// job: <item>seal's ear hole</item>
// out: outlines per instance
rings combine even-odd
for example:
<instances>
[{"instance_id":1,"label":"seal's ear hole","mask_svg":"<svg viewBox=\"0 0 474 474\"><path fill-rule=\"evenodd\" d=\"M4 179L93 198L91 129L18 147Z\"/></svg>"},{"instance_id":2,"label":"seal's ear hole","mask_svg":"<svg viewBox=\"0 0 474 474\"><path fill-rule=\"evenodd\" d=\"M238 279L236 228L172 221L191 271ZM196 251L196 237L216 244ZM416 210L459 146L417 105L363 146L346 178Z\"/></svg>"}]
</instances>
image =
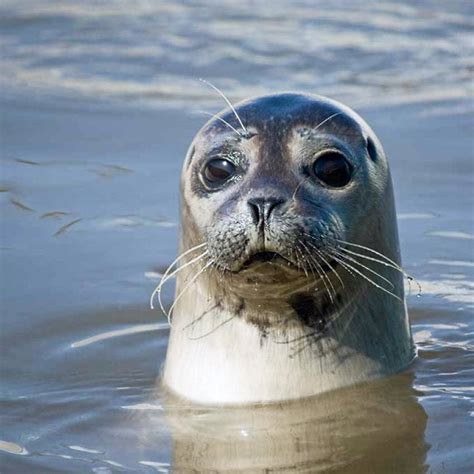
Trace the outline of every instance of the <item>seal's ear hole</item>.
<instances>
[{"instance_id":1,"label":"seal's ear hole","mask_svg":"<svg viewBox=\"0 0 474 474\"><path fill-rule=\"evenodd\" d=\"M367 148L369 156L373 162L376 162L377 160L377 150L375 144L371 138L369 136L367 139Z\"/></svg>"}]
</instances>

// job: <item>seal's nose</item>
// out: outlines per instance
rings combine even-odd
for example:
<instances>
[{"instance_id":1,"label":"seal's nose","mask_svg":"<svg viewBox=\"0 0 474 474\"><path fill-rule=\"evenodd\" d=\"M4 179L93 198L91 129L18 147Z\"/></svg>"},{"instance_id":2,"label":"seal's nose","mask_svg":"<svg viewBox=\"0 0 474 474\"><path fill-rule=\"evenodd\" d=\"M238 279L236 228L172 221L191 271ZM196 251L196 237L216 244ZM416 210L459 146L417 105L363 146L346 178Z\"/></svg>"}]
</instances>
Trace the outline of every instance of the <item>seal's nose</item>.
<instances>
[{"instance_id":1,"label":"seal's nose","mask_svg":"<svg viewBox=\"0 0 474 474\"><path fill-rule=\"evenodd\" d=\"M248 206L249 206L253 222L257 226L261 226L264 222L268 222L271 214L276 208L285 202L285 200L281 198L273 197L255 197L248 200Z\"/></svg>"}]
</instances>

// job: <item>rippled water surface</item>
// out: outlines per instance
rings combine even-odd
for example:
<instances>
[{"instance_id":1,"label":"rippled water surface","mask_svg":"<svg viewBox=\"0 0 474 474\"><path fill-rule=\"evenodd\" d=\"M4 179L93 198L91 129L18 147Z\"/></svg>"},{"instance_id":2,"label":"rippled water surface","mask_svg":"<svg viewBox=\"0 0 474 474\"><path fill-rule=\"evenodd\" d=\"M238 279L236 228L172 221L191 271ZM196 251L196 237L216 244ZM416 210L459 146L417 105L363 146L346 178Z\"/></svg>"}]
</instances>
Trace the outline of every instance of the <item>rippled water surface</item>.
<instances>
[{"instance_id":1,"label":"rippled water surface","mask_svg":"<svg viewBox=\"0 0 474 474\"><path fill-rule=\"evenodd\" d=\"M219 2L83 1L5 1L0 6L2 67L0 208L1 212L2 414L0 444L2 472L325 472L474 473L474 230L472 82L472 16L470 2L291 2ZM295 89L329 95L357 108L380 136L390 160L395 187L404 267L422 283L422 297L407 296L419 358L408 371L395 377L342 390L304 402L246 409L202 409L181 404L160 391L159 376L167 345L168 325L160 314L147 309L149 295L176 252L179 169L188 144L204 119L193 112L201 108L216 111L222 106L197 77L213 80L235 100L266 91ZM172 284L165 293L166 303L172 302Z\"/></svg>"},{"instance_id":2,"label":"rippled water surface","mask_svg":"<svg viewBox=\"0 0 474 474\"><path fill-rule=\"evenodd\" d=\"M136 0L109 2L90 0L79 2L56 0L5 0L1 6L3 86L11 93L37 93L76 100L102 98L150 105L203 103L212 100L213 94L196 81L197 77L212 77L235 99L275 90L295 89L315 91L347 101L353 105L465 97L473 84L469 83L472 64L472 3L464 1L432 1L368 2L364 0L323 2L275 0L270 4L262 1L191 1L183 2Z\"/></svg>"}]
</instances>

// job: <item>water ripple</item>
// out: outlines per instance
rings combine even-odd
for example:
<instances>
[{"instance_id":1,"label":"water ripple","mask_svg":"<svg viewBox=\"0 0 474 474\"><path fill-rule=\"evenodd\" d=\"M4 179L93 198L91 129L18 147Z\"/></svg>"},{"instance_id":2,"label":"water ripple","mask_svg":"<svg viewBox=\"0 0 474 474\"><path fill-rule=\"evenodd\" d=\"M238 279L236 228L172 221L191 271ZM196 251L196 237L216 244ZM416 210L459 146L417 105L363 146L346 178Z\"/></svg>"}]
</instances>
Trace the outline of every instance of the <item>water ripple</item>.
<instances>
[{"instance_id":1,"label":"water ripple","mask_svg":"<svg viewBox=\"0 0 474 474\"><path fill-rule=\"evenodd\" d=\"M196 77L206 77L217 82L231 96L238 99L265 92L289 88L322 93L356 105L468 97L472 88L471 74L473 45L468 4L437 2L422 4L354 1L349 4L341 0L331 2L300 0L290 7L285 0L274 1L270 10L265 2L223 0L217 11L208 0L177 5L172 1L154 2L123 0L111 4L89 0L74 4L59 1L6 0L1 7L2 85L11 96L33 92L40 95L139 103L154 107L174 105L188 106L190 102L215 105L217 98L197 81Z\"/></svg>"}]
</instances>

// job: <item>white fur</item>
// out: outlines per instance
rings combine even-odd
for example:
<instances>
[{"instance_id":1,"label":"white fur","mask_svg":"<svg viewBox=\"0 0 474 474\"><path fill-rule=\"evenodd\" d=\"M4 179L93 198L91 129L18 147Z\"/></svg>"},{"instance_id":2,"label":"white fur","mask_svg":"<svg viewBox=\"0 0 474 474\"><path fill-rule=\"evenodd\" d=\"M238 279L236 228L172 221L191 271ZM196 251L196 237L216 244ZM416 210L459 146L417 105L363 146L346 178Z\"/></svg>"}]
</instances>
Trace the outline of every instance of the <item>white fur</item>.
<instances>
[{"instance_id":1,"label":"white fur","mask_svg":"<svg viewBox=\"0 0 474 474\"><path fill-rule=\"evenodd\" d=\"M171 333L163 381L173 392L197 403L217 405L222 404L243 404L287 400L307 397L340 387L387 375L404 368L412 357L408 324L400 324L400 317L405 320L405 305L395 300L389 304L398 305L399 310L386 315L386 298L375 293L377 289L366 289L365 297L380 302L380 327L374 326L373 321L356 305L348 309L342 317L353 322L349 329L343 325L341 331L350 331L349 340L353 347L334 340L325 340L321 346L332 349L323 352L311 345L292 357L295 347L294 343L282 344L283 336L271 332L262 342L260 329L230 314L211 311L190 327L184 327L200 316L208 306L206 290L197 283L189 291L188 296L178 303ZM375 343L380 331L389 336L389 341L379 337L380 349L374 351ZM291 340L305 333L300 330L288 335ZM360 333L353 333L356 328Z\"/></svg>"}]
</instances>

